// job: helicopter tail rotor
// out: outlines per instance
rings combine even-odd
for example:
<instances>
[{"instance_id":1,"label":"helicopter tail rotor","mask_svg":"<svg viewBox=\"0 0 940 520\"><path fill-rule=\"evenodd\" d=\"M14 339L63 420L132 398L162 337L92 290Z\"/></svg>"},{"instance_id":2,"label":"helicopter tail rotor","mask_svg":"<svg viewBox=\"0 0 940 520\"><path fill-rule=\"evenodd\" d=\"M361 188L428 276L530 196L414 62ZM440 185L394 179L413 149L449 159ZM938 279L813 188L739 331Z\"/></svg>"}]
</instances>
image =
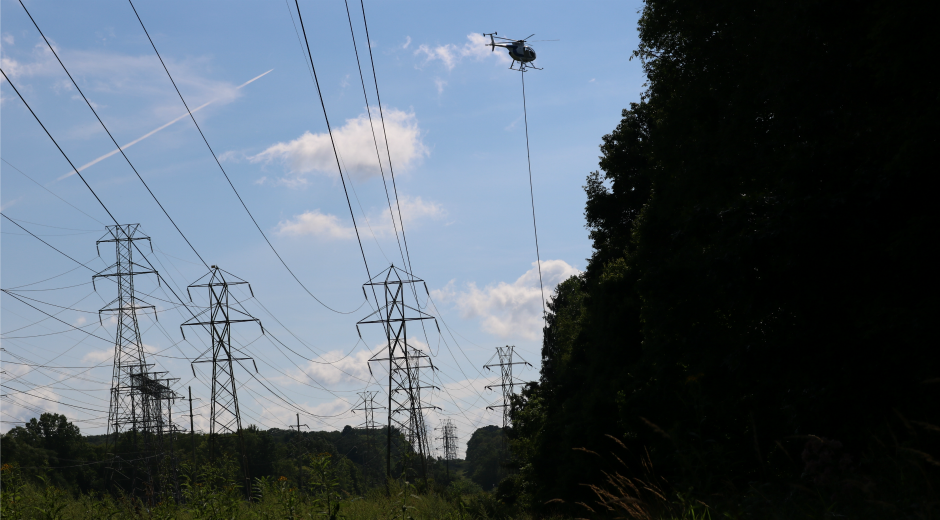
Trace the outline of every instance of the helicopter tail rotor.
<instances>
[{"instance_id":1,"label":"helicopter tail rotor","mask_svg":"<svg viewBox=\"0 0 940 520\"><path fill-rule=\"evenodd\" d=\"M490 36L491 40L491 45L490 43L491 48L491 52L495 51L495 40L493 36L497 34L494 30L494 33L483 33L483 36Z\"/></svg>"}]
</instances>

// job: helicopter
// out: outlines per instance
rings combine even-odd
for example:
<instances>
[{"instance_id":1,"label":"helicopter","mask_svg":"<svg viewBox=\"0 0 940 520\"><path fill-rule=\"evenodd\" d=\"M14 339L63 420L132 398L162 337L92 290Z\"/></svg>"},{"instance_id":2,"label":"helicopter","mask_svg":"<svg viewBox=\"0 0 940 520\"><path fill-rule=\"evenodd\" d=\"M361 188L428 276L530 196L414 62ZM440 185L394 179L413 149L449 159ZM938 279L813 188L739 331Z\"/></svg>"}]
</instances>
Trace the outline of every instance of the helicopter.
<instances>
[{"instance_id":1,"label":"helicopter","mask_svg":"<svg viewBox=\"0 0 940 520\"><path fill-rule=\"evenodd\" d=\"M489 36L491 40L490 47L493 52L496 46L507 48L513 61L510 65L510 69L523 71L530 69L543 70L531 64L536 58L536 52L531 46L527 45L527 40L533 36L534 34L522 39L514 39L499 37L496 32L493 33L483 33L484 37ZM517 70L514 67L518 61L519 67ZM495 38L499 38L502 42L495 42ZM543 41L558 41L556 40L540 40Z\"/></svg>"}]
</instances>

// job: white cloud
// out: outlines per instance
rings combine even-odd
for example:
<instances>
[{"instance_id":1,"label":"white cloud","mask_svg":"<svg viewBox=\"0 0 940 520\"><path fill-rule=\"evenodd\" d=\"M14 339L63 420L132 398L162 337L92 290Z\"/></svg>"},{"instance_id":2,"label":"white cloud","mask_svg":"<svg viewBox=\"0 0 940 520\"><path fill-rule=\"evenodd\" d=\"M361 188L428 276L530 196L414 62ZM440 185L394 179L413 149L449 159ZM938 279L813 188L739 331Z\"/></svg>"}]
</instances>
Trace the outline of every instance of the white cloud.
<instances>
[{"instance_id":1,"label":"white cloud","mask_svg":"<svg viewBox=\"0 0 940 520\"><path fill-rule=\"evenodd\" d=\"M541 335L542 321L542 308L539 284L539 274L537 264L533 262L533 267L512 283L500 282L481 289L473 282L466 284L465 290L460 291L455 288L455 283L452 279L444 288L432 291L432 297L441 302L453 303L460 311L464 318L481 318L482 329L501 338L521 337L527 339L536 339ZM577 275L581 271L561 260L547 260L542 262L542 277L545 287L545 294L547 299L556 285L573 275Z\"/></svg>"},{"instance_id":2,"label":"white cloud","mask_svg":"<svg viewBox=\"0 0 940 520\"><path fill-rule=\"evenodd\" d=\"M290 369L286 371L292 378L305 382L313 382L324 385L334 385L341 382L354 382L358 383L369 380L369 373L368 360L371 355L368 351L362 350L348 356L344 356L343 352L338 350L328 352L316 360L309 361L300 369ZM297 383L288 378L280 378L284 383Z\"/></svg>"},{"instance_id":3,"label":"white cloud","mask_svg":"<svg viewBox=\"0 0 940 520\"><path fill-rule=\"evenodd\" d=\"M92 363L99 364L109 360L112 360L114 355L114 347L107 347L103 349L90 351L81 358L82 363ZM143 348L145 354L152 354L158 351L157 347L144 343Z\"/></svg>"},{"instance_id":4,"label":"white cloud","mask_svg":"<svg viewBox=\"0 0 940 520\"><path fill-rule=\"evenodd\" d=\"M14 78L27 77L35 75L46 67L46 63L22 63L5 53L0 59L0 65L8 77ZM7 78L0 78L4 82Z\"/></svg>"},{"instance_id":5,"label":"white cloud","mask_svg":"<svg viewBox=\"0 0 940 520\"><path fill-rule=\"evenodd\" d=\"M337 173L336 162L329 134L308 132L291 141L274 144L259 154L248 157L251 162L267 162L277 161L283 163L288 171L288 177L280 179L282 183L296 187L307 183L307 175L315 172L335 177ZM363 179L379 176L380 172L368 113L364 113L355 118L346 120L344 125L333 130L333 137L345 171L356 178ZM397 171L406 170L416 164L429 153L421 138L421 133L414 112L406 112L389 108L384 114L393 164ZM373 113L373 122L380 152L384 156L385 146L382 129L377 113Z\"/></svg>"},{"instance_id":6,"label":"white cloud","mask_svg":"<svg viewBox=\"0 0 940 520\"><path fill-rule=\"evenodd\" d=\"M93 363L98 364L113 358L114 352L114 347L110 348L106 348L101 350L90 351L83 356L81 360L84 363Z\"/></svg>"},{"instance_id":7,"label":"white cloud","mask_svg":"<svg viewBox=\"0 0 940 520\"><path fill-rule=\"evenodd\" d=\"M448 70L452 70L456 65L459 59L459 50L456 45L452 44L440 45L434 47L430 47L426 44L422 44L414 51L414 55L425 54L425 62L430 62L434 60L438 60L442 62Z\"/></svg>"},{"instance_id":8,"label":"white cloud","mask_svg":"<svg viewBox=\"0 0 940 520\"><path fill-rule=\"evenodd\" d=\"M448 82L439 78L436 78L435 81L439 95L442 94L444 88L447 84Z\"/></svg>"},{"instance_id":9,"label":"white cloud","mask_svg":"<svg viewBox=\"0 0 940 520\"><path fill-rule=\"evenodd\" d=\"M447 213L441 204L435 202L425 201L420 197L412 197L404 195L399 199L398 208L393 202L392 214L399 229L401 228L397 210L400 206L401 216L408 226L415 226L419 221L428 219L437 220L445 217ZM387 207L375 210L370 213L369 220L373 230L379 236L394 236L395 229Z\"/></svg>"},{"instance_id":10,"label":"white cloud","mask_svg":"<svg viewBox=\"0 0 940 520\"><path fill-rule=\"evenodd\" d=\"M3 408L3 428L8 429L16 425L8 419L12 417L25 420L39 415L34 410L38 409L48 413L61 413L61 406L58 402L62 397L55 391L47 387L28 388L28 392L10 392L12 399L4 401ZM73 413L69 413L69 418L73 417ZM74 413L75 409L70 411Z\"/></svg>"},{"instance_id":11,"label":"white cloud","mask_svg":"<svg viewBox=\"0 0 940 520\"><path fill-rule=\"evenodd\" d=\"M409 37L411 36L406 36L406 40L404 44L400 47L402 47L402 49L407 49L410 45L412 41L413 40Z\"/></svg>"},{"instance_id":12,"label":"white cloud","mask_svg":"<svg viewBox=\"0 0 940 520\"><path fill-rule=\"evenodd\" d=\"M8 44L10 45L14 45L15 39L13 35L9 34L3 36L3 41ZM409 42L410 44L410 40L409 38Z\"/></svg>"},{"instance_id":13,"label":"white cloud","mask_svg":"<svg viewBox=\"0 0 940 520\"><path fill-rule=\"evenodd\" d=\"M323 213L318 210L307 211L289 220L281 221L276 228L276 233L280 235L295 236L304 236L309 235L322 238L339 239L347 239L355 236L353 227L342 224L337 216Z\"/></svg>"},{"instance_id":14,"label":"white cloud","mask_svg":"<svg viewBox=\"0 0 940 520\"><path fill-rule=\"evenodd\" d=\"M478 61L490 57L495 57L499 63L510 63L511 59L504 49L492 50L488 45L488 40L482 34L476 33L467 34L468 41L461 46L450 44L431 46L422 43L414 52L414 56L423 55L425 64L436 60L441 62L450 71L465 58L470 58Z\"/></svg>"},{"instance_id":15,"label":"white cloud","mask_svg":"<svg viewBox=\"0 0 940 520\"><path fill-rule=\"evenodd\" d=\"M275 231L278 235L293 236L310 236L329 239L351 239L356 236L353 226L342 224L346 221L335 215L322 213L318 208L280 222ZM401 196L399 204L402 217L409 226L426 219L437 220L445 217L447 213L439 203L426 201L419 197ZM362 227L369 227L378 239L394 236L395 228L387 206L370 211ZM393 205L394 222L400 229L397 208Z\"/></svg>"},{"instance_id":16,"label":"white cloud","mask_svg":"<svg viewBox=\"0 0 940 520\"><path fill-rule=\"evenodd\" d=\"M151 54L132 55L105 51L62 48L52 41L54 48L91 101L100 103L107 99L99 93L133 96L147 101L143 106L157 120L178 116L182 107L174 90L168 84L165 73L157 57ZM180 61L165 56L167 65L180 88L187 93L187 100L191 106L198 106L212 99L219 104L234 101L240 94L236 85L229 82L206 78L204 72L211 61L205 57L189 58ZM54 93L72 95L73 90L61 67L44 41L40 40L31 48L17 48L15 56L6 51L0 59L0 65L11 78L18 79L35 78L51 80L49 86ZM140 114L133 114L135 121L141 120Z\"/></svg>"}]
</instances>

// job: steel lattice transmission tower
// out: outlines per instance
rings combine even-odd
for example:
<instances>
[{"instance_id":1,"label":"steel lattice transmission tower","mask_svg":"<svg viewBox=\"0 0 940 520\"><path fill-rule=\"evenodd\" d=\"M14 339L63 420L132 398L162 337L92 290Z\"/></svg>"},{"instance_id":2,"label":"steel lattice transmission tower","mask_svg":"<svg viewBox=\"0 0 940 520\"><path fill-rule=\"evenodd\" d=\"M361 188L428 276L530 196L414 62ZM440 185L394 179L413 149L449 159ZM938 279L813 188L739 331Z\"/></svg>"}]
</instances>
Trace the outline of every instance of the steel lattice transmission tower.
<instances>
[{"instance_id":1,"label":"steel lattice transmission tower","mask_svg":"<svg viewBox=\"0 0 940 520\"><path fill-rule=\"evenodd\" d=\"M439 407L429 405L425 406L421 394L423 389L440 389L433 385L423 385L421 377L422 369L436 370L428 355L418 349L408 346L407 363L408 377L413 384L413 394L412 398L413 406L409 417L408 428L408 442L413 446L417 445L419 453L426 457L431 457L431 447L428 437L428 430L425 420L424 409L440 410Z\"/></svg>"},{"instance_id":2,"label":"steel lattice transmission tower","mask_svg":"<svg viewBox=\"0 0 940 520\"><path fill-rule=\"evenodd\" d=\"M491 409L502 408L503 422L503 428L509 427L511 423L510 410L511 412L511 405L510 401L513 394L513 387L525 384L525 382L517 379L513 375L513 365L526 365L533 366L525 360L519 361L513 361L514 355L516 355L514 346L506 346L504 347L496 347L497 352L494 357L498 357L500 363L488 364L484 365L485 369L489 370L493 367L500 367L501 383L497 385L487 385L485 389L491 389L496 387L500 387L502 392L502 403L487 406L487 409Z\"/></svg>"},{"instance_id":3,"label":"steel lattice transmission tower","mask_svg":"<svg viewBox=\"0 0 940 520\"><path fill-rule=\"evenodd\" d=\"M232 323L256 322L264 333L260 320L251 316L230 293L230 287L246 284L252 297L251 287L247 282L213 265L211 271L186 288L191 300L191 289L208 289L209 306L181 325L181 332L183 326L201 326L211 334L211 346L191 363L212 363L210 418L210 457L214 458L216 437L225 434L237 434L241 450L246 493L250 493L251 485L243 436L234 369L235 363L248 360L254 361L249 357L234 357L233 352L241 354L231 343L231 327Z\"/></svg>"},{"instance_id":4,"label":"steel lattice transmission tower","mask_svg":"<svg viewBox=\"0 0 940 520\"><path fill-rule=\"evenodd\" d=\"M366 391L364 392L359 392L358 394L361 400L361 408L357 408L353 409L353 412L362 411L364 412L364 422L359 426L368 432L373 432L377 429L374 417L374 409L384 409L384 407L375 407L375 396L380 392L376 391Z\"/></svg>"},{"instance_id":5,"label":"steel lattice transmission tower","mask_svg":"<svg viewBox=\"0 0 940 520\"><path fill-rule=\"evenodd\" d=\"M364 414L364 422L358 426L364 429L368 440L369 454L369 463L373 460L377 452L376 438L378 430L374 415L376 409L385 409L385 406L376 406L375 401L375 397L380 393L377 391L366 391L357 393L361 399L360 408L353 408L353 413L361 410ZM366 460L363 457L363 463L366 464ZM371 477L371 470L369 473Z\"/></svg>"},{"instance_id":6,"label":"steel lattice transmission tower","mask_svg":"<svg viewBox=\"0 0 940 520\"><path fill-rule=\"evenodd\" d=\"M361 338L360 324L383 324L387 345L368 361L373 362L388 361L388 410L386 468L386 476L391 478L391 451L393 423L406 433L421 456L425 479L427 475L427 459L429 455L426 431L424 424L423 409L432 407L422 405L420 390L431 386L421 386L420 375L421 368L433 368L427 355L412 347L408 342L408 323L422 320L437 319L404 302L409 292L416 295L415 284L423 284L427 294L426 283L407 272L392 265L362 286L368 300L367 288L372 291L378 309L356 324ZM423 359L428 363L422 366ZM402 420L400 414L406 414ZM384 353L387 357L379 357Z\"/></svg>"},{"instance_id":7,"label":"steel lattice transmission tower","mask_svg":"<svg viewBox=\"0 0 940 520\"><path fill-rule=\"evenodd\" d=\"M147 450L150 455L149 463L152 487L151 503L160 502L159 497L164 494L173 496L175 500L179 501L176 458L172 448L175 432L172 423L172 404L179 396L169 385L180 378L157 377L167 372L145 372L131 375L132 387L136 393L142 396L145 405L141 419L142 423L141 429L147 442ZM170 441L169 451L166 441L168 437ZM153 474L160 477L154 479ZM165 456L169 453L170 457Z\"/></svg>"},{"instance_id":8,"label":"steel lattice transmission tower","mask_svg":"<svg viewBox=\"0 0 940 520\"><path fill-rule=\"evenodd\" d=\"M441 424L439 429L443 435L437 439L441 441L441 446L444 453L444 457L447 470L447 474L449 479L449 461L457 459L457 431L456 426L451 419L445 419Z\"/></svg>"},{"instance_id":9,"label":"steel lattice transmission tower","mask_svg":"<svg viewBox=\"0 0 940 520\"><path fill-rule=\"evenodd\" d=\"M100 244L114 243L116 262L107 268L93 275L93 287L97 278L108 278L116 283L118 291L117 297L99 311L99 322L105 313L115 316L117 321L112 381L107 431L109 447L116 448L122 434L130 433L134 452L131 459L147 459L154 454L154 440L151 433L163 433L159 427L162 417L153 407L159 408L159 399L155 404L148 382L152 376L149 371L153 365L147 363L139 328L137 314L138 310L152 309L156 318L155 307L136 297L134 286L134 276L146 274L158 274L155 270L146 268L134 262L134 241L147 240L150 244L150 238L139 232L139 224L106 226L106 234L95 244L100 256ZM154 482L150 464L138 464L130 462L131 491L138 487L138 466L144 473L139 480L152 490ZM119 458L112 461L112 480L115 473L123 475ZM147 448L142 449L140 445L142 440Z\"/></svg>"}]
</instances>

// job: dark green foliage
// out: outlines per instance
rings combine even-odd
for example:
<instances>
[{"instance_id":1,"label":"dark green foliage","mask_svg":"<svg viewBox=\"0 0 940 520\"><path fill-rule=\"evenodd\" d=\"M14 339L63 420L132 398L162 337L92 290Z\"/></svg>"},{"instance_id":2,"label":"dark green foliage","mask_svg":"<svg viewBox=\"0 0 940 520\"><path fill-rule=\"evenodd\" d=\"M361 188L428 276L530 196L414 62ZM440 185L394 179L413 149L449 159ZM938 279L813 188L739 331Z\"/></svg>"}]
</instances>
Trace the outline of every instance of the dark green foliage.
<instances>
[{"instance_id":1,"label":"dark green foliage","mask_svg":"<svg viewBox=\"0 0 940 520\"><path fill-rule=\"evenodd\" d=\"M554 295L544 341L542 377L516 400L512 448L523 469L522 492L538 507L551 499L588 500L583 482L597 480L603 465L572 447L610 453L605 432L621 437L635 461L648 449L655 468L677 490L692 490L702 500L735 508L778 500L802 486L799 497L847 512L866 499L907 506L926 503L938 476L926 453L939 454L937 386L923 383L940 376L932 325L938 313L938 270L932 253L939 220L929 183L936 170L940 86L931 71L939 33L928 26L939 10L930 3L816 2L739 3L648 0L640 24L641 45L637 53L650 80L643 102L631 106L614 132L602 139L601 171L588 175L585 217L595 249L584 275L561 284Z\"/></svg>"},{"instance_id":2,"label":"dark green foliage","mask_svg":"<svg viewBox=\"0 0 940 520\"><path fill-rule=\"evenodd\" d=\"M181 486L187 482L190 493L197 480L225 466L225 478L232 479L244 498L247 484L242 466L242 452L237 435L221 435L212 440L208 435L179 434L171 446L169 437L165 438L167 453L159 466L155 463L148 469L161 475L155 483L158 489L152 492L142 483L134 493L130 493L130 478L135 468L140 476L146 468L143 463L124 463L122 471L111 484L108 453L132 454L148 443L144 434L123 433L115 445L105 447L104 436L83 437L79 429L60 414L44 414L26 425L14 428L0 438L2 463L19 467L16 477L76 494L93 492L134 494L146 502L150 493L171 490L170 453L175 453L180 468L179 481ZM264 477L275 483L285 478L289 487L311 492L328 468L333 493L341 497L361 496L371 489L385 486L385 431L362 431L348 426L341 432L301 432L273 429L265 431L252 425L242 430L251 481ZM395 431L392 444L393 476L404 475L411 480L422 477L420 458L415 456L399 432ZM429 461L429 479L445 487L456 478L447 479L443 461ZM461 461L454 461L454 470L458 472ZM194 441L196 460L192 460Z\"/></svg>"},{"instance_id":3,"label":"dark green foliage","mask_svg":"<svg viewBox=\"0 0 940 520\"><path fill-rule=\"evenodd\" d=\"M0 451L4 463L16 463L25 468L49 468L43 473L51 484L60 488L83 492L102 488L103 482L97 464L82 464L89 462L100 461L103 457L103 450L85 443L78 427L68 421L64 415L44 413L38 419L34 418L23 426L14 427L0 438ZM26 474L38 474L33 471Z\"/></svg>"},{"instance_id":4,"label":"dark green foliage","mask_svg":"<svg viewBox=\"0 0 940 520\"><path fill-rule=\"evenodd\" d=\"M480 428L475 431L467 442L466 461L466 472L470 479L484 489L488 491L493 489L507 473L505 465L508 460L509 450L501 427L491 425Z\"/></svg>"}]
</instances>

